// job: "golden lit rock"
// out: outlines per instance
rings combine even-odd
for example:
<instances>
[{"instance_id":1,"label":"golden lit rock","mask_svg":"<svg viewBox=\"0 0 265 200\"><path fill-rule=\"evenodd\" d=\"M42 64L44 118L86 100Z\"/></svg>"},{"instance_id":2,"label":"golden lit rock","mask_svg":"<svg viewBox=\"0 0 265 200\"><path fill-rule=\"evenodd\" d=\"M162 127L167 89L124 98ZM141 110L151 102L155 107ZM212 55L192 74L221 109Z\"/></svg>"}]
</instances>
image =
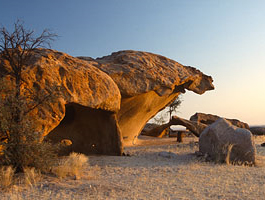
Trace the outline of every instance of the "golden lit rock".
<instances>
[{"instance_id":1,"label":"golden lit rock","mask_svg":"<svg viewBox=\"0 0 265 200\"><path fill-rule=\"evenodd\" d=\"M119 88L122 96L121 107L118 113L118 121L124 141L124 144L130 145L136 142L138 136L141 132L148 120L154 116L158 112L176 99L180 93L184 93L186 89L202 95L205 91L214 89L212 78L204 74L195 68L184 66L175 61L162 56L146 52L128 50L112 53L111 55L96 59L98 63L97 67L108 74L115 82ZM79 58L87 60L84 56Z\"/></svg>"}]
</instances>

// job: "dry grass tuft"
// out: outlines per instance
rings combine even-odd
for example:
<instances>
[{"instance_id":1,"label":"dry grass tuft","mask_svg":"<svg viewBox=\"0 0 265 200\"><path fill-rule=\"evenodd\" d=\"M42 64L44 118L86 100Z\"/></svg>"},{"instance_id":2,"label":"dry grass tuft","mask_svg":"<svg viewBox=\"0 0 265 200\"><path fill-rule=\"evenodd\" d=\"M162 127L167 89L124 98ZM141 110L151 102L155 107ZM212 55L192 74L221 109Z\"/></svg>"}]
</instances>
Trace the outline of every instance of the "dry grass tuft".
<instances>
[{"instance_id":1,"label":"dry grass tuft","mask_svg":"<svg viewBox=\"0 0 265 200\"><path fill-rule=\"evenodd\" d=\"M53 167L52 172L60 178L64 178L68 176L74 176L76 180L77 179L81 179L80 178L82 175L84 169L84 165L87 163L88 159L85 155L73 152L69 156L64 158L59 162L58 166Z\"/></svg>"},{"instance_id":2,"label":"dry grass tuft","mask_svg":"<svg viewBox=\"0 0 265 200\"><path fill-rule=\"evenodd\" d=\"M24 168L24 180L25 184L30 186L32 187L38 183L36 182L39 182L41 180L42 176L41 177L41 172L37 170L34 168Z\"/></svg>"},{"instance_id":3,"label":"dry grass tuft","mask_svg":"<svg viewBox=\"0 0 265 200\"><path fill-rule=\"evenodd\" d=\"M207 155L206 157L206 161L212 161L216 163L224 163L228 165L237 165L252 166L256 166L256 160L253 164L253 162L243 161L241 160L242 154L243 155L247 156L249 152L246 152L242 153L241 150L238 156L241 156L241 157L235 157L235 154L232 158L231 154L232 155L233 148L235 148L235 145L233 144L228 144L230 143L223 145L222 147L218 146L214 146L214 148L213 155Z\"/></svg>"},{"instance_id":4,"label":"dry grass tuft","mask_svg":"<svg viewBox=\"0 0 265 200\"><path fill-rule=\"evenodd\" d=\"M14 172L15 170L10 166L6 166L8 167L2 167L0 170L0 185L2 189L6 189L10 187L13 183Z\"/></svg>"},{"instance_id":5,"label":"dry grass tuft","mask_svg":"<svg viewBox=\"0 0 265 200\"><path fill-rule=\"evenodd\" d=\"M229 165L230 164L231 164L230 158L231 160L231 155L232 149L234 145L232 144L228 144L227 146L226 144L224 148L226 149L223 149L224 152L226 156L225 157L225 163Z\"/></svg>"}]
</instances>

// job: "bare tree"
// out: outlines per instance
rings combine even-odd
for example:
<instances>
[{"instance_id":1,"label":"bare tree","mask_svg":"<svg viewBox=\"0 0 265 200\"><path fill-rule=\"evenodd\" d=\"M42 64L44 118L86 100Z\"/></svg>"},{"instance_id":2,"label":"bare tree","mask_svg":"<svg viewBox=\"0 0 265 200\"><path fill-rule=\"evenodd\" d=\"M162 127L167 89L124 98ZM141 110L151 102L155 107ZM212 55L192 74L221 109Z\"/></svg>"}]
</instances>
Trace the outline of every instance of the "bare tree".
<instances>
[{"instance_id":1,"label":"bare tree","mask_svg":"<svg viewBox=\"0 0 265 200\"><path fill-rule=\"evenodd\" d=\"M173 101L168 107L168 111L167 112L169 115L169 121L171 121L172 117L172 115L175 111L176 113L177 107L178 109L182 101L179 96L178 98ZM169 125L168 130L168 136L170 136L171 130Z\"/></svg>"},{"instance_id":2,"label":"bare tree","mask_svg":"<svg viewBox=\"0 0 265 200\"><path fill-rule=\"evenodd\" d=\"M168 111L167 112L169 115L169 120L171 120L172 116L172 115L175 111L176 113L177 107L178 109L182 101L179 97L173 101L168 107Z\"/></svg>"},{"instance_id":3,"label":"bare tree","mask_svg":"<svg viewBox=\"0 0 265 200\"><path fill-rule=\"evenodd\" d=\"M1 97L0 100L3 106L0 110L0 133L5 141L2 145L4 148L4 154L1 159L1 163L5 164L9 164L16 168L17 172L23 171L23 167L30 165L35 162L30 157L37 158L32 156L43 147L38 144L32 130L32 124L27 118L28 113L29 113L37 107L53 96L51 91L46 92L40 91L36 94L29 88L23 78L26 67L28 62L31 58L33 51L38 48L50 47L50 43L58 36L46 29L37 37L34 30L26 30L23 23L19 20L14 23L14 29L11 33L4 27L0 27L0 62L0 81L3 83L3 78L7 76L11 77L14 83L10 88L9 88L2 83L0 89L2 94L8 94ZM45 156L40 151L37 155ZM33 154L29 151L34 151Z\"/></svg>"},{"instance_id":4,"label":"bare tree","mask_svg":"<svg viewBox=\"0 0 265 200\"><path fill-rule=\"evenodd\" d=\"M46 28L39 36L35 37L35 33L34 30L26 30L24 27L22 22L18 20L14 25L14 31L10 32L4 27L0 27L0 51L1 57L9 62L10 69L3 65L0 65L0 72L6 75L11 75L15 80L15 97L18 98L21 96L21 87L23 83L23 71L25 68L25 63L30 59L32 52L37 48L45 47L50 46L50 42L54 40L57 35L49 32ZM16 122L20 122L20 114L21 112L19 106L14 114L14 118Z\"/></svg>"},{"instance_id":5,"label":"bare tree","mask_svg":"<svg viewBox=\"0 0 265 200\"><path fill-rule=\"evenodd\" d=\"M162 125L162 124L166 123L168 117L169 115L169 121L171 120L172 116L173 113L177 111L177 107L178 109L182 101L179 96L177 99L176 99L171 103L163 110L158 113L153 119L154 120L156 124Z\"/></svg>"}]
</instances>

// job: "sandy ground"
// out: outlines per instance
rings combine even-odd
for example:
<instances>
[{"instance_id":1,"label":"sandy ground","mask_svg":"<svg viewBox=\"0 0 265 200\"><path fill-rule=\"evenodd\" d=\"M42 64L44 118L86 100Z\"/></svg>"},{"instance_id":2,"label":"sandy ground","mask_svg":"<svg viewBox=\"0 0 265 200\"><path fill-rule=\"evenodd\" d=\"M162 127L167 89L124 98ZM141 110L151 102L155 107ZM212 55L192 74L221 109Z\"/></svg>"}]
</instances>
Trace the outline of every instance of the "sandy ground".
<instances>
[{"instance_id":1,"label":"sandy ground","mask_svg":"<svg viewBox=\"0 0 265 200\"><path fill-rule=\"evenodd\" d=\"M80 180L74 180L74 178L69 178L62 180L58 180L58 178L46 177L39 183L32 187L14 187L11 191L0 194L0 199L105 199L190 199L194 200L211 199L256 199L265 199L265 147L261 147L260 144L265 141L265 136L255 137L257 148L259 163L258 167L237 166L204 162L194 155L194 152L198 150L197 138L190 137L184 139L184 143L176 144L176 138L151 139L146 137L136 146L125 148L125 152L131 156L114 157L116 156L90 156L85 172Z\"/></svg>"}]
</instances>

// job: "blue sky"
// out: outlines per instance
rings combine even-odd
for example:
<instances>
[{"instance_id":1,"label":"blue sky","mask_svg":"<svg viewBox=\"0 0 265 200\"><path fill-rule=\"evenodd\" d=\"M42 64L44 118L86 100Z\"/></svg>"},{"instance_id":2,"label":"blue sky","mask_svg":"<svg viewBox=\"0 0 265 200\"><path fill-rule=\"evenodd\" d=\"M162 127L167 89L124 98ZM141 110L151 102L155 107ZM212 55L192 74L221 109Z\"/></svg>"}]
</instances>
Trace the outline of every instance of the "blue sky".
<instances>
[{"instance_id":1,"label":"blue sky","mask_svg":"<svg viewBox=\"0 0 265 200\"><path fill-rule=\"evenodd\" d=\"M17 18L24 20L26 26L39 32L48 27L60 36L58 40L54 42L52 48L65 52L73 56L90 56L95 58L110 54L115 51L127 49L146 51L160 54L173 59L185 65L193 66L213 77L216 89L201 96L188 92L182 97L183 101L178 114L183 117L188 118L196 112L206 112L230 118L237 118L250 124L265 124L265 90L265 1L261 0L250 1L244 0L140 0L47 0L43 1L33 0L0 0L0 24L10 28Z\"/></svg>"}]
</instances>

